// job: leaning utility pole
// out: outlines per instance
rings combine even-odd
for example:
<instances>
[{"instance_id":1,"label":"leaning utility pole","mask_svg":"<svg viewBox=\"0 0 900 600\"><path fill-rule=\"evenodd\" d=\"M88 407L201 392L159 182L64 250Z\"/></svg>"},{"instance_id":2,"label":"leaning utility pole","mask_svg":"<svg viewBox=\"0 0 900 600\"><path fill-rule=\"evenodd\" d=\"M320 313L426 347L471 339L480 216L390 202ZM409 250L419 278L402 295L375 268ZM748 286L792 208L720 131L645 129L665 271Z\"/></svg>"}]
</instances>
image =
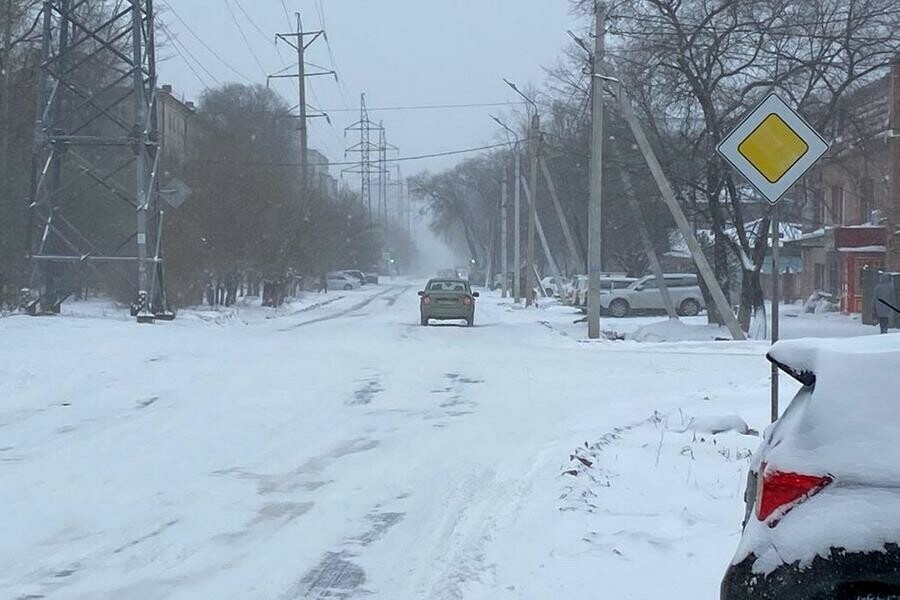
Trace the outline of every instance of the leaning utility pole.
<instances>
[{"instance_id":1,"label":"leaning utility pole","mask_svg":"<svg viewBox=\"0 0 900 600\"><path fill-rule=\"evenodd\" d=\"M156 97L155 17L152 0L130 0L100 24L87 17L81 3L70 0L45 0L42 10L42 47L36 83L36 103L28 241L29 276L24 306L35 313L39 303L44 311L57 312L71 287L63 278L75 276L78 264L116 275L135 291L132 313L142 323L175 316L167 310L164 288L161 243L163 216L158 187L159 138ZM84 198L98 207L93 223L79 223L72 204ZM108 78L96 83L98 64L105 66ZM135 271L129 274L118 270L119 265L134 265ZM120 225L129 221L135 224L134 230ZM72 190L82 184L77 196Z\"/></svg>"},{"instance_id":2,"label":"leaning utility pole","mask_svg":"<svg viewBox=\"0 0 900 600\"><path fill-rule=\"evenodd\" d=\"M296 14L296 32L276 34L276 40L282 40L297 51L298 74L280 74L272 75L267 79L282 78L298 78L298 93L300 153L300 188L304 198L309 189L308 140L308 119L309 119L306 88L306 78L316 76L331 75L336 77L336 73L332 70L321 69L319 72L307 73L305 56L306 50L320 37L325 36L325 32L321 30L309 32L304 32L300 12ZM313 116L321 117L326 115L321 114Z\"/></svg>"},{"instance_id":3,"label":"leaning utility pole","mask_svg":"<svg viewBox=\"0 0 900 600\"><path fill-rule=\"evenodd\" d=\"M552 178L550 170L545 157L541 155L540 160L542 172L545 180L564 235L569 253L577 271L583 270L584 266L583 259L576 247L573 235L566 216L559 199L558 193Z\"/></svg>"},{"instance_id":4,"label":"leaning utility pole","mask_svg":"<svg viewBox=\"0 0 900 600\"><path fill-rule=\"evenodd\" d=\"M592 128L590 166L590 199L588 215L588 300L587 304L588 334L589 339L597 339L601 336L600 325L600 305L602 262L602 208L604 117L603 84L600 76L605 50L605 27L606 9L604 1L598 1L595 6L595 40L592 67Z\"/></svg>"},{"instance_id":5,"label":"leaning utility pole","mask_svg":"<svg viewBox=\"0 0 900 600\"><path fill-rule=\"evenodd\" d=\"M678 314L665 278L664 273L637 198L628 167L623 161L623 154L613 145L610 154L613 162L618 168L623 187L624 197L631 210L635 225L648 260L655 277L665 308L670 319L678 319Z\"/></svg>"}]
</instances>

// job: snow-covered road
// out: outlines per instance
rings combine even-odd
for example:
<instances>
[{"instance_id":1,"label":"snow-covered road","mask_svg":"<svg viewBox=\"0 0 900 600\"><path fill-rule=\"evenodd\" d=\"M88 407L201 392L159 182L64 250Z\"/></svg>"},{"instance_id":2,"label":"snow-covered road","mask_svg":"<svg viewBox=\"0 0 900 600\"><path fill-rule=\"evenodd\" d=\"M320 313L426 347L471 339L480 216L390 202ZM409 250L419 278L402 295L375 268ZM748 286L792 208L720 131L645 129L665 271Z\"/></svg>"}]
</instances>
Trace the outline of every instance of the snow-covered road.
<instances>
[{"instance_id":1,"label":"snow-covered road","mask_svg":"<svg viewBox=\"0 0 900 600\"><path fill-rule=\"evenodd\" d=\"M685 430L692 416L739 414L756 428L766 425L768 379L764 343L586 343L576 335L571 311L558 307L526 312L492 296L479 302L476 328L419 325L414 281L332 296L330 302L270 319L221 321L188 314L172 323L140 328L125 318L0 319L0 597L14 599L218 599L381 598L389 599L606 598L716 598L719 580L736 546L742 514L741 494L748 453L758 438L731 433L715 436ZM578 446L584 462L569 458Z\"/></svg>"}]
</instances>

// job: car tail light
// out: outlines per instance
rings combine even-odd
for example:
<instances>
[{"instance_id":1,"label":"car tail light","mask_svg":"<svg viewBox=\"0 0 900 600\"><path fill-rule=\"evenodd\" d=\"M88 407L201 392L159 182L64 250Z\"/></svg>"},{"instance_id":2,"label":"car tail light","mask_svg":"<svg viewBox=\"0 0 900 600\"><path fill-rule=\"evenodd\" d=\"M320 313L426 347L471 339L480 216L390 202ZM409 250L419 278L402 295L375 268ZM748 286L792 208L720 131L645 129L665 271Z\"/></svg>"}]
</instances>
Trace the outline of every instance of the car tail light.
<instances>
[{"instance_id":1,"label":"car tail light","mask_svg":"<svg viewBox=\"0 0 900 600\"><path fill-rule=\"evenodd\" d=\"M464 298L463 303L467 306L468 306L472 305L473 301L473 299L472 298L467 296L467 297Z\"/></svg>"},{"instance_id":2,"label":"car tail light","mask_svg":"<svg viewBox=\"0 0 900 600\"><path fill-rule=\"evenodd\" d=\"M787 473L774 470L768 471L765 462L761 467L761 478L757 489L756 510L756 515L759 521L764 521L777 512L779 517L769 522L769 527L775 527L783 516L796 506L815 495L834 481L829 475L809 475L794 473Z\"/></svg>"},{"instance_id":3,"label":"car tail light","mask_svg":"<svg viewBox=\"0 0 900 600\"><path fill-rule=\"evenodd\" d=\"M426 305L431 303L431 300L429 296L423 296L422 299L422 304L426 304Z\"/></svg>"}]
</instances>

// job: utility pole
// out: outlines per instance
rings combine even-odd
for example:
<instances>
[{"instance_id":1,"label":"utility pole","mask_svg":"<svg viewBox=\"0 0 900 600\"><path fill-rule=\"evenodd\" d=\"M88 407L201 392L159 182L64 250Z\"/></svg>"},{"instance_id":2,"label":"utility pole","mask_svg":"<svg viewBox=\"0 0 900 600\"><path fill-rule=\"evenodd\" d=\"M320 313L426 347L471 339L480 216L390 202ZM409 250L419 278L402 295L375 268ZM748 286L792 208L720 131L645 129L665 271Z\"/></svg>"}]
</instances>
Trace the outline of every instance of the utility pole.
<instances>
[{"instance_id":1,"label":"utility pole","mask_svg":"<svg viewBox=\"0 0 900 600\"><path fill-rule=\"evenodd\" d=\"M9 174L10 139L12 130L10 122L11 62L12 27L12 0L3 0L2 37L2 47L0 57L0 223L6 223L6 229L0 231L0 265L4 259L10 260L11 266L19 261L13 261L15 240L15 204L13 200L13 191ZM0 289L0 304L4 301Z\"/></svg>"},{"instance_id":2,"label":"utility pole","mask_svg":"<svg viewBox=\"0 0 900 600\"><path fill-rule=\"evenodd\" d=\"M592 127L590 169L590 201L588 215L588 297L587 310L589 339L600 339L600 303L602 264L602 211L604 116L603 83L600 77L605 48L606 5L602 0L595 3L595 39L592 66Z\"/></svg>"},{"instance_id":3,"label":"utility pole","mask_svg":"<svg viewBox=\"0 0 900 600\"><path fill-rule=\"evenodd\" d=\"M309 77L327 75L337 76L334 70L322 70L311 73L307 73L305 57L306 51L316 40L325 35L323 30L308 32L303 31L301 15L297 11L296 15L296 32L276 34L276 41L281 40L294 48L297 54L298 74L278 74L267 77L268 79L287 78L298 78L299 137L300 145L300 189L304 199L309 189L308 140L308 119L314 117L324 117L326 114L309 115L308 110L306 86L306 79Z\"/></svg>"},{"instance_id":4,"label":"utility pole","mask_svg":"<svg viewBox=\"0 0 900 600\"><path fill-rule=\"evenodd\" d=\"M508 211L507 207L508 201L508 184L505 172L501 184L500 224L501 248L501 268L502 272L501 281L502 298L507 298L508 294L507 275L509 271L508 258ZM493 282L488 281L489 285Z\"/></svg>"},{"instance_id":5,"label":"utility pole","mask_svg":"<svg viewBox=\"0 0 900 600\"><path fill-rule=\"evenodd\" d=\"M627 166L623 161L623 156L614 145L611 151L611 157L618 168L624 191L625 198L630 207L640 239L654 275L666 310L670 319L678 319L678 315L664 276L663 270L651 238L648 228L643 216Z\"/></svg>"},{"instance_id":6,"label":"utility pole","mask_svg":"<svg viewBox=\"0 0 900 600\"><path fill-rule=\"evenodd\" d=\"M643 154L663 199L690 250L700 275L703 279L733 339L742 342L746 337L738 322L733 310L718 281L685 215L645 133L620 82L613 80L617 85L617 94L622 115L628 123L637 144ZM602 77L595 76L595 80L602 80Z\"/></svg>"},{"instance_id":7,"label":"utility pole","mask_svg":"<svg viewBox=\"0 0 900 600\"><path fill-rule=\"evenodd\" d=\"M521 260L521 185L520 181L521 173L521 152L518 144L516 144L515 151L513 181L514 179L514 265L515 269L514 276L514 302L517 304L521 302L521 291L522 287L521 276L522 267Z\"/></svg>"},{"instance_id":8,"label":"utility pole","mask_svg":"<svg viewBox=\"0 0 900 600\"><path fill-rule=\"evenodd\" d=\"M380 131L379 127L374 125L370 119L366 103L366 96L364 92L360 96L360 120L345 129L345 136L347 131L358 131L360 135L360 142L346 149L345 156L354 153L359 154L360 161L358 166L345 169L341 173L351 173L360 175L360 201L367 211L367 218L371 227L373 211L371 183L372 175L378 172L378 168L372 164L371 153L379 151L379 147L371 141L371 135L373 131Z\"/></svg>"},{"instance_id":9,"label":"utility pole","mask_svg":"<svg viewBox=\"0 0 900 600\"><path fill-rule=\"evenodd\" d=\"M564 292L562 281L562 276L557 264L553 257L549 244L543 229L539 215L535 214L535 225L539 240L540 240L546 261L551 273L556 280L557 291L562 299ZM530 186L523 181L523 188L527 201L532 202L533 197L530 190Z\"/></svg>"},{"instance_id":10,"label":"utility pole","mask_svg":"<svg viewBox=\"0 0 900 600\"><path fill-rule=\"evenodd\" d=\"M537 182L540 151L540 118L536 108L531 123L529 147L530 155L530 188L528 232L527 245L527 257L528 265L526 271L526 306L532 306L535 300L533 290L535 283L532 279L535 263L535 241L537 210Z\"/></svg>"},{"instance_id":11,"label":"utility pole","mask_svg":"<svg viewBox=\"0 0 900 600\"><path fill-rule=\"evenodd\" d=\"M545 180L565 238L569 253L577 271L583 271L584 265L582 257L579 253L575 244L574 237L568 223L565 213L563 209L545 157L541 155L540 160L542 172Z\"/></svg>"}]
</instances>

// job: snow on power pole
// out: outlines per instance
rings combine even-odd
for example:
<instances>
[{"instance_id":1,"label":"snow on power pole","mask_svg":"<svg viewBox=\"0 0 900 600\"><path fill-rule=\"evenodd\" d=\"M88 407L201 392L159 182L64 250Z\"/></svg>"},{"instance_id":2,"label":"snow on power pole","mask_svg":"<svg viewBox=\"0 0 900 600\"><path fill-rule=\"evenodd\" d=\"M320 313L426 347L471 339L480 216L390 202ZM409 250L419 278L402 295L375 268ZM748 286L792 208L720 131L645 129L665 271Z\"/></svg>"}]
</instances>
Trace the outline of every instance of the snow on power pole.
<instances>
[{"instance_id":1,"label":"snow on power pole","mask_svg":"<svg viewBox=\"0 0 900 600\"><path fill-rule=\"evenodd\" d=\"M588 334L589 339L598 339L600 335L600 302L602 263L602 204L604 123L603 82L599 77L605 50L605 31L606 7L602 1L595 4L595 40L592 69L592 130L590 164L590 198L588 216L588 300L587 304Z\"/></svg>"}]
</instances>

